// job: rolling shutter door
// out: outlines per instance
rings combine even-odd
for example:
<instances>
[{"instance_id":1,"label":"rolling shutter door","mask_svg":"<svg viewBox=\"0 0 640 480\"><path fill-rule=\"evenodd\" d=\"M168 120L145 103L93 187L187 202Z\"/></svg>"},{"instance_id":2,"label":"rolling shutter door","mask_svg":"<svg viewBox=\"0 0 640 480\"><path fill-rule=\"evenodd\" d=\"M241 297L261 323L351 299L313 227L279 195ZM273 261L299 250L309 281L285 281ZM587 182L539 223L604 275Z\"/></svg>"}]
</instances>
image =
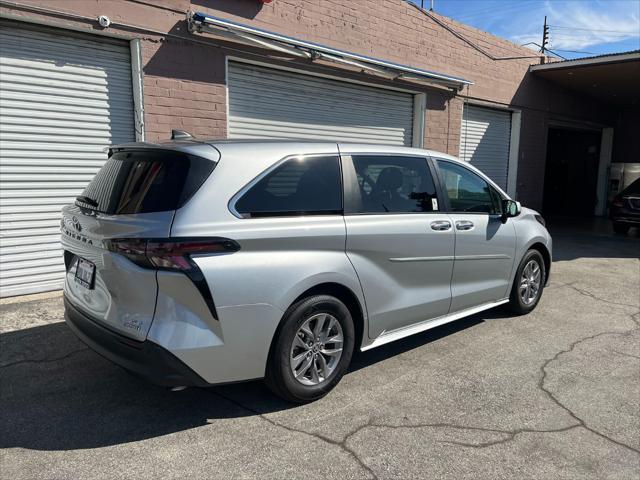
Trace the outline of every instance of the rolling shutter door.
<instances>
[{"instance_id":1,"label":"rolling shutter door","mask_svg":"<svg viewBox=\"0 0 640 480\"><path fill-rule=\"evenodd\" d=\"M51 30L41 31L2 25L0 35L0 296L8 296L39 292L61 288L64 275L64 264L60 247L60 211L63 205L72 203L106 160L105 146L135 140L130 51L127 43L88 39L82 36L61 35Z\"/></svg>"},{"instance_id":2,"label":"rolling shutter door","mask_svg":"<svg viewBox=\"0 0 640 480\"><path fill-rule=\"evenodd\" d=\"M405 93L331 80L313 76L230 62L228 70L229 114L229 138L265 138L284 139L288 138L401 145L412 146L413 108L413 95Z\"/></svg>"},{"instance_id":3,"label":"rolling shutter door","mask_svg":"<svg viewBox=\"0 0 640 480\"><path fill-rule=\"evenodd\" d=\"M511 113L492 109L469 105L465 105L463 112L460 153L460 158L471 163L506 191L507 186L511 128Z\"/></svg>"}]
</instances>

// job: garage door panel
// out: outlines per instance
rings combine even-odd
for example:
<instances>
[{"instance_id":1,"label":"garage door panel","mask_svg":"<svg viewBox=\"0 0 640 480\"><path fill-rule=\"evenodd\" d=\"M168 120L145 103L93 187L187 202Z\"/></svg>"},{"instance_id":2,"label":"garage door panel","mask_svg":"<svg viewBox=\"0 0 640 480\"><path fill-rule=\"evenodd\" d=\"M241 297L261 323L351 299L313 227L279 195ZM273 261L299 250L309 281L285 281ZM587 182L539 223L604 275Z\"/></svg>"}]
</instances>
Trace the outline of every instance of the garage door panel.
<instances>
[{"instance_id":1,"label":"garage door panel","mask_svg":"<svg viewBox=\"0 0 640 480\"><path fill-rule=\"evenodd\" d=\"M120 71L126 71L126 63L129 59L130 53L114 45L114 49L95 51L95 45L100 42L88 41L81 41L75 44L62 44L55 42L35 40L33 36L24 37L19 41L12 40L10 32L1 32L0 38L7 47L12 47L10 52L3 57L37 61L44 63L56 63L65 66L94 70L103 70L107 68L113 68ZM100 59L99 55L105 57ZM116 50L121 50L121 54Z\"/></svg>"},{"instance_id":2,"label":"garage door panel","mask_svg":"<svg viewBox=\"0 0 640 480\"><path fill-rule=\"evenodd\" d=\"M256 106L258 100L263 108L269 108L269 118L282 118L282 116L287 114L296 115L303 115L311 121L315 118L326 122L328 114L333 117L333 122L348 125L358 124L363 121L363 117L371 113L371 104L352 103L348 111L343 111L345 107L340 107L324 104L324 102L319 100L314 102L314 108L311 112L307 106L301 99L299 103L290 105L284 104L277 99L267 98L260 99L238 96L235 100L234 108L243 108L249 111ZM411 124L411 118L406 117L407 112L412 111L408 105L404 111L396 112L393 110L388 111L385 118L387 122L380 120L378 127L397 128L389 126L391 121L405 126ZM377 107L382 108L382 104L376 103ZM339 110L341 113L339 118L336 113Z\"/></svg>"},{"instance_id":3,"label":"garage door panel","mask_svg":"<svg viewBox=\"0 0 640 480\"><path fill-rule=\"evenodd\" d=\"M383 137L388 137L393 138L403 135L392 128L374 127L369 126L365 132L361 127L355 126L345 126L340 129L339 133L336 133L335 125L327 125L320 123L318 119L315 124L310 122L305 124L315 134L354 136L359 136L372 139ZM266 132L279 133L277 132L299 134L300 130L299 127L286 122L271 120L267 126L263 121L249 118L235 117L243 123L243 127L237 127L236 131L243 129L249 133L257 129L261 129L261 133Z\"/></svg>"},{"instance_id":4,"label":"garage door panel","mask_svg":"<svg viewBox=\"0 0 640 480\"><path fill-rule=\"evenodd\" d=\"M25 244L10 244L10 243L2 247L6 249L7 255L0 255L0 263L4 263L14 261L17 256L31 255L31 257L38 255L42 252L46 252L46 256L57 256L61 255L61 248L60 237L58 234L57 237L51 237L50 241L46 241L48 237L42 237L37 245Z\"/></svg>"},{"instance_id":5,"label":"garage door panel","mask_svg":"<svg viewBox=\"0 0 640 480\"><path fill-rule=\"evenodd\" d=\"M115 126L119 126L123 123L134 125L127 111L117 112L110 112L108 108L100 108L83 106L63 105L58 105L49 103L23 102L19 101L3 100L0 104L0 112L8 112L16 116L15 110L21 111L23 116L25 116L37 114L39 118L45 118L54 120L60 118L75 118L78 120L87 119L93 122L97 121L106 122ZM10 106L12 110L8 110Z\"/></svg>"},{"instance_id":6,"label":"garage door panel","mask_svg":"<svg viewBox=\"0 0 640 480\"><path fill-rule=\"evenodd\" d=\"M71 131L83 131L85 128L100 134L106 131L113 135L119 135L126 136L128 131L121 128L116 128L108 123L101 123L98 118L86 118L85 120L79 119L77 115L65 118L58 115L57 118L52 115L48 117L45 115L40 114L39 118L35 118L29 115L24 111L22 115L5 109L0 109L2 116L0 122L5 130L17 132L32 132L45 127L50 132L58 132L63 133Z\"/></svg>"},{"instance_id":7,"label":"garage door panel","mask_svg":"<svg viewBox=\"0 0 640 480\"><path fill-rule=\"evenodd\" d=\"M42 275L49 280L64 275L64 264L59 262L59 265L48 265L40 267L25 268L16 270L6 271L0 271L0 288L4 289L13 285L23 285L33 282L33 277Z\"/></svg>"},{"instance_id":8,"label":"garage door panel","mask_svg":"<svg viewBox=\"0 0 640 480\"><path fill-rule=\"evenodd\" d=\"M75 84L91 86L98 86L103 87L104 83L107 78L125 81L130 77L130 73L127 69L118 70L110 69L108 72L104 70L94 70L88 73L86 69L74 68L72 71L68 66L63 70L60 66L53 63L49 65L39 65L36 67L29 60L11 59L4 58L0 60L0 68L3 74L20 75L27 75L35 81L51 80L52 81L64 81ZM128 88L123 85L118 88Z\"/></svg>"},{"instance_id":9,"label":"garage door panel","mask_svg":"<svg viewBox=\"0 0 640 480\"><path fill-rule=\"evenodd\" d=\"M276 88L268 85L260 86L255 84L245 85L246 89L259 88L270 89L268 94L263 93L241 92L232 97L238 106L256 106L256 103L278 109L286 108L311 114L318 112L332 113L338 111L348 114L362 113L371 114L373 109L379 111L386 110L387 114L400 120L403 124L412 122L412 116L405 116L412 108L412 102L403 102L399 103L387 102L377 97L359 97L357 92L346 94L342 92L338 95L329 90L318 91L319 86L314 90L298 92L294 89ZM310 104L314 104L314 109L310 111L306 108ZM288 102L283 103L281 97L286 97Z\"/></svg>"},{"instance_id":10,"label":"garage door panel","mask_svg":"<svg viewBox=\"0 0 640 480\"><path fill-rule=\"evenodd\" d=\"M106 160L106 149L110 144L135 141L130 52L129 43L21 28L2 27L0 38L3 46L0 57L0 164L3 174L0 180L0 272L0 295L5 296L44 291L61 287L64 274L59 228L60 211L65 204L72 203Z\"/></svg>"},{"instance_id":11,"label":"garage door panel","mask_svg":"<svg viewBox=\"0 0 640 480\"><path fill-rule=\"evenodd\" d=\"M460 157L474 165L506 191L507 187L511 128L511 113L507 111L502 111L468 104L464 106L461 134Z\"/></svg>"},{"instance_id":12,"label":"garage door panel","mask_svg":"<svg viewBox=\"0 0 640 480\"><path fill-rule=\"evenodd\" d=\"M81 107L85 109L92 108L102 109L107 112L114 110L130 110L128 103L125 99L111 98L96 98L76 97L68 95L58 94L35 93L27 89L21 91L2 88L0 95L0 101L3 102L9 100L27 103L26 107L37 108L41 107L46 110L53 108L56 105L62 105L68 107Z\"/></svg>"},{"instance_id":13,"label":"garage door panel","mask_svg":"<svg viewBox=\"0 0 640 480\"><path fill-rule=\"evenodd\" d=\"M228 76L229 98L229 138L269 138L284 139L289 138L404 145L411 145L413 121L413 95L307 75L230 62Z\"/></svg>"},{"instance_id":14,"label":"garage door panel","mask_svg":"<svg viewBox=\"0 0 640 480\"><path fill-rule=\"evenodd\" d=\"M357 84L325 79L317 76L294 73L259 67L230 63L229 78L230 82L250 84L258 87L247 92L256 97L264 96L271 97L269 94L271 90L267 90L263 87L299 94L305 97L318 96L318 87L322 88L321 92L347 100L355 96L362 102L368 102L375 100L386 103L391 106L400 103L412 104L412 96L408 94L400 94L395 91L363 86Z\"/></svg>"}]
</instances>

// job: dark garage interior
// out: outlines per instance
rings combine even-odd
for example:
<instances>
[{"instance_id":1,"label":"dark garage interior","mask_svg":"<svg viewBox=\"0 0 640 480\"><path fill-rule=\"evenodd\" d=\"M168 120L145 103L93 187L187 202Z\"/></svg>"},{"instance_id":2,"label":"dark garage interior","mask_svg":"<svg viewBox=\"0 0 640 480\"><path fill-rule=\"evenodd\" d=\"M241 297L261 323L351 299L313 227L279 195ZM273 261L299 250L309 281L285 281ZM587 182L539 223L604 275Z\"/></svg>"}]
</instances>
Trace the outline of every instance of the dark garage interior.
<instances>
[{"instance_id":1,"label":"dark garage interior","mask_svg":"<svg viewBox=\"0 0 640 480\"><path fill-rule=\"evenodd\" d=\"M601 134L598 130L578 130L559 128L550 128L548 134L544 189L543 214L550 216L572 216L585 217L592 216L597 203L597 187Z\"/></svg>"}]
</instances>

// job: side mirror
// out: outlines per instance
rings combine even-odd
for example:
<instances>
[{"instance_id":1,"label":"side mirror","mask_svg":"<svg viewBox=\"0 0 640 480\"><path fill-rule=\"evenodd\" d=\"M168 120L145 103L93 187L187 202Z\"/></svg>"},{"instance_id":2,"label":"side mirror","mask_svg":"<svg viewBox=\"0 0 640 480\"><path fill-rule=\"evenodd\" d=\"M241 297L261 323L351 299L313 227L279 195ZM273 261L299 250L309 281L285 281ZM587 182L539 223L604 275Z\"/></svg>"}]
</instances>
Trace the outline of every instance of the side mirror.
<instances>
[{"instance_id":1,"label":"side mirror","mask_svg":"<svg viewBox=\"0 0 640 480\"><path fill-rule=\"evenodd\" d=\"M511 217L517 217L521 212L521 207L520 203L510 199L502 200L502 212L501 219L503 223L506 223L507 219Z\"/></svg>"}]
</instances>

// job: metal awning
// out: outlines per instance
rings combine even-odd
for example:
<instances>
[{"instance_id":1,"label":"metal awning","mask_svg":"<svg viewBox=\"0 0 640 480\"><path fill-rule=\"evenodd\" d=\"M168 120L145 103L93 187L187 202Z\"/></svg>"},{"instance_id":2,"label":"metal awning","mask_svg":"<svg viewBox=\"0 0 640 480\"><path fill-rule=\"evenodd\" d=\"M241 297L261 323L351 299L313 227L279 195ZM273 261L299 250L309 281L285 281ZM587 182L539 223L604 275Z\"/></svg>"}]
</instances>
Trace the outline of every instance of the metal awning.
<instances>
[{"instance_id":1,"label":"metal awning","mask_svg":"<svg viewBox=\"0 0 640 480\"><path fill-rule=\"evenodd\" d=\"M530 66L529 70L533 74L560 85L565 88L597 99L603 102L621 107L634 107L640 104L640 54L640 50L602 55Z\"/></svg>"},{"instance_id":2,"label":"metal awning","mask_svg":"<svg viewBox=\"0 0 640 480\"><path fill-rule=\"evenodd\" d=\"M442 85L458 91L466 85L470 85L474 82L457 77L398 64L383 60L365 56L298 39L198 12L188 12L187 17L190 33L210 33L229 38L235 41L292 55L313 60L318 59L355 67L366 73L390 79L400 79L415 82Z\"/></svg>"}]
</instances>

